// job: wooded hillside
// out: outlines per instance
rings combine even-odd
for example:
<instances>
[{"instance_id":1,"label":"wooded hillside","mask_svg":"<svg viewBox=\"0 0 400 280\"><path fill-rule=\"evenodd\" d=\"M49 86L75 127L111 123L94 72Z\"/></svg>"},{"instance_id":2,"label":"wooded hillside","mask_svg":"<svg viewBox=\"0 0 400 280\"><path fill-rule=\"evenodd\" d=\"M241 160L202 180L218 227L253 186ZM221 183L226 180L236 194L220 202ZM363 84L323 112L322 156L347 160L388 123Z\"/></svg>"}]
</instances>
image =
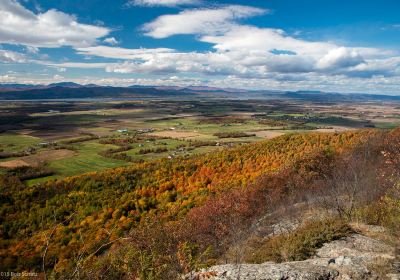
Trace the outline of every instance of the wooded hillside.
<instances>
[{"instance_id":1,"label":"wooded hillside","mask_svg":"<svg viewBox=\"0 0 400 280\"><path fill-rule=\"evenodd\" d=\"M228 149L212 154L197 156L187 159L161 160L72 177L31 187L26 187L14 177L0 177L1 195L1 265L3 269L33 270L38 271L55 269L56 271L73 270L84 259L99 256L112 245L128 238L130 233L146 224L149 217L156 217L160 220L177 222L208 210L201 207L217 194L226 193L226 203L232 203L229 197L237 195L234 190L238 188L247 190L245 195L239 193L243 200L240 205L244 215L254 216L257 211L257 203L266 204L258 199L260 189L255 187L259 181L267 178L277 186L276 199L284 194L282 182L289 176L293 179L301 173L301 181L305 183L324 172L322 169L329 168L330 160L337 155L366 143L372 138L386 139L392 137L391 144L398 139L398 132L382 132L375 130L360 130L362 131L339 133L312 133L284 135L275 139ZM204 224L204 229L213 224L211 220ZM196 225L197 230L202 230L201 225ZM283 173L294 168L295 172ZM223 211L224 207L220 205L219 211Z\"/></svg>"}]
</instances>

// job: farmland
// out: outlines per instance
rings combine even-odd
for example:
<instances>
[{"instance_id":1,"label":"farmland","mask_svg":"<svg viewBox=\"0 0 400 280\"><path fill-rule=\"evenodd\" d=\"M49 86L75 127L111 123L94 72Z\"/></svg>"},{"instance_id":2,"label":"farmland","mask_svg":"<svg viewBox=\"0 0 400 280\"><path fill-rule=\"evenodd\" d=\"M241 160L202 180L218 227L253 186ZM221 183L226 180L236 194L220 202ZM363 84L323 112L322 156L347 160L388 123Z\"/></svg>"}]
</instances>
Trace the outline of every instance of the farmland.
<instances>
[{"instance_id":1,"label":"farmland","mask_svg":"<svg viewBox=\"0 0 400 280\"><path fill-rule=\"evenodd\" d=\"M183 158L196 154L200 154L275 137L288 133L308 132L313 131L327 132L344 131L369 127L390 128L397 126L400 122L400 116L396 109L396 104L363 102L357 103L324 103L289 100L224 100L202 99L179 101L158 99L153 100L119 101L92 101L4 102L0 104L0 167L2 174L16 168L29 167L38 169L45 168L53 172L38 172L41 176L24 181L29 185L84 173L123 166L136 162L140 162L163 158Z\"/></svg>"}]
</instances>

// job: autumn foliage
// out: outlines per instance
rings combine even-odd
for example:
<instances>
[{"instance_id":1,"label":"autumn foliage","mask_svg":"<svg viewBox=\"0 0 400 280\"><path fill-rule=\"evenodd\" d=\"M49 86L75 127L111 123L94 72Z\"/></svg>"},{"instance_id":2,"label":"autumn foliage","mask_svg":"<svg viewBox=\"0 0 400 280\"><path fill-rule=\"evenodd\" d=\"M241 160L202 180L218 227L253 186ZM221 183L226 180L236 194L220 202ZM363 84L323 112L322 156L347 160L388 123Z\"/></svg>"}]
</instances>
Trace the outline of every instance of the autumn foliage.
<instances>
[{"instance_id":1,"label":"autumn foliage","mask_svg":"<svg viewBox=\"0 0 400 280\"><path fill-rule=\"evenodd\" d=\"M288 195L302 196L306 192L296 193L296 188L308 189L321 187L324 176L329 175L331 162L335 156L364 143L369 139L384 133L373 130L361 131L325 134L320 133L289 134L270 140L223 150L217 153L172 160L165 159L71 177L30 187L25 186L15 177L0 178L1 193L0 226L1 242L0 246L1 268L8 269L50 271L61 272L82 267L85 262L92 263L111 247L115 246L127 238L132 238L132 231L140 229L148 217L155 217L165 222L167 239L171 241L166 249L174 252L174 260L162 259L168 263L182 263L175 271L183 272L192 258L200 258L199 254L207 252L209 259L218 258L230 244L240 237L231 232L244 232L250 228L253 218L267 211L272 202L278 202ZM160 262L150 251L148 255L132 255L132 262ZM134 248L140 248L140 244L130 242ZM195 256L183 256L185 252L192 252ZM398 153L397 148L387 153ZM398 135L391 136L398 140Z\"/></svg>"}]
</instances>

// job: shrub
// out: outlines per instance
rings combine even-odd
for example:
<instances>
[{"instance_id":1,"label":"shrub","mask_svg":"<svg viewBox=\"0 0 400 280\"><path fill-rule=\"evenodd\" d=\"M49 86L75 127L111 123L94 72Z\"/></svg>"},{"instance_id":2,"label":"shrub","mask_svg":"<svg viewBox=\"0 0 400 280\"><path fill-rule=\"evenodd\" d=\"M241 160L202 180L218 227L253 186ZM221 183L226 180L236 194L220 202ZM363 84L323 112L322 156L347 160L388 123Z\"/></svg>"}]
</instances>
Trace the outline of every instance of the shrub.
<instances>
[{"instance_id":1,"label":"shrub","mask_svg":"<svg viewBox=\"0 0 400 280\"><path fill-rule=\"evenodd\" d=\"M249 134L242 132L218 132L220 133L215 133L214 136L217 136L219 138L234 138L251 137L256 135L254 134Z\"/></svg>"},{"instance_id":2,"label":"shrub","mask_svg":"<svg viewBox=\"0 0 400 280\"><path fill-rule=\"evenodd\" d=\"M333 241L349 235L354 232L348 224L340 220L332 219L326 219L328 220L306 222L304 225L290 233L272 237L265 241L256 241L253 245L255 249L249 255L245 256L246 262L251 262L260 263L268 261L280 262L305 260L315 254L316 250L321 247L325 243Z\"/></svg>"},{"instance_id":3,"label":"shrub","mask_svg":"<svg viewBox=\"0 0 400 280\"><path fill-rule=\"evenodd\" d=\"M20 166L22 167L17 167L9 169L7 172L8 175L18 177L21 181L26 180L32 179L49 176L55 174L55 171L45 166L39 166L35 167L29 166Z\"/></svg>"},{"instance_id":4,"label":"shrub","mask_svg":"<svg viewBox=\"0 0 400 280\"><path fill-rule=\"evenodd\" d=\"M65 140L61 141L61 144L72 144L85 142L97 139L99 138L98 136L90 134L89 134L86 136L80 137L67 140Z\"/></svg>"},{"instance_id":5,"label":"shrub","mask_svg":"<svg viewBox=\"0 0 400 280\"><path fill-rule=\"evenodd\" d=\"M168 150L167 148L163 148L159 147L161 148L157 148L151 149L152 148L144 149L140 149L137 154L141 155L145 154L154 153L160 153L167 152Z\"/></svg>"},{"instance_id":6,"label":"shrub","mask_svg":"<svg viewBox=\"0 0 400 280\"><path fill-rule=\"evenodd\" d=\"M400 234L400 184L398 184L392 188L379 200L375 202L360 208L356 210L356 219L365 223L370 224L383 226L389 229L395 234Z\"/></svg>"},{"instance_id":7,"label":"shrub","mask_svg":"<svg viewBox=\"0 0 400 280\"><path fill-rule=\"evenodd\" d=\"M202 263L203 259L207 258L208 251L201 251L199 246L196 244L177 240L173 231L169 228L161 221L154 217L142 221L142 225L132 230L122 243L110 249L110 253L103 254L98 257L94 256L83 265L80 274L84 275L84 279L127 279L150 280L177 279L181 273L199 269L205 266Z\"/></svg>"}]
</instances>

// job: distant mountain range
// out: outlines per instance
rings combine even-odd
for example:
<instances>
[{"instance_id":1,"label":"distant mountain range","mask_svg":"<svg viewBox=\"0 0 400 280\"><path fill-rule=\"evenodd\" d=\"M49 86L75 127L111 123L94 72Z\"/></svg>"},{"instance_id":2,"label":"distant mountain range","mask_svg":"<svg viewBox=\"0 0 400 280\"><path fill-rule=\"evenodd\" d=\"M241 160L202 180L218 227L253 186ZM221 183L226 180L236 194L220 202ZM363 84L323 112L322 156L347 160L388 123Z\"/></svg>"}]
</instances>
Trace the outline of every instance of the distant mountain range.
<instances>
[{"instance_id":1,"label":"distant mountain range","mask_svg":"<svg viewBox=\"0 0 400 280\"><path fill-rule=\"evenodd\" d=\"M9 91L20 91L36 89L42 89L58 87L70 88L74 88L95 87L101 87L99 86L94 84L84 85L72 82L62 82L58 83L54 83L47 85L42 85L22 84L0 84L0 92Z\"/></svg>"},{"instance_id":2,"label":"distant mountain range","mask_svg":"<svg viewBox=\"0 0 400 280\"><path fill-rule=\"evenodd\" d=\"M352 94L332 93L317 91L280 91L258 90L250 90L230 88L222 88L202 86L191 86L187 87L173 86L149 86L135 85L124 87L101 86L94 84L83 85L71 82L63 82L46 85L12 84L0 84L0 100L32 100L55 99L87 99L91 98L102 99L106 98L117 99L142 98L161 98L165 97L194 98L221 98L244 99L297 99L321 102L356 101L400 101L400 96L385 95L363 94L356 93Z\"/></svg>"}]
</instances>

